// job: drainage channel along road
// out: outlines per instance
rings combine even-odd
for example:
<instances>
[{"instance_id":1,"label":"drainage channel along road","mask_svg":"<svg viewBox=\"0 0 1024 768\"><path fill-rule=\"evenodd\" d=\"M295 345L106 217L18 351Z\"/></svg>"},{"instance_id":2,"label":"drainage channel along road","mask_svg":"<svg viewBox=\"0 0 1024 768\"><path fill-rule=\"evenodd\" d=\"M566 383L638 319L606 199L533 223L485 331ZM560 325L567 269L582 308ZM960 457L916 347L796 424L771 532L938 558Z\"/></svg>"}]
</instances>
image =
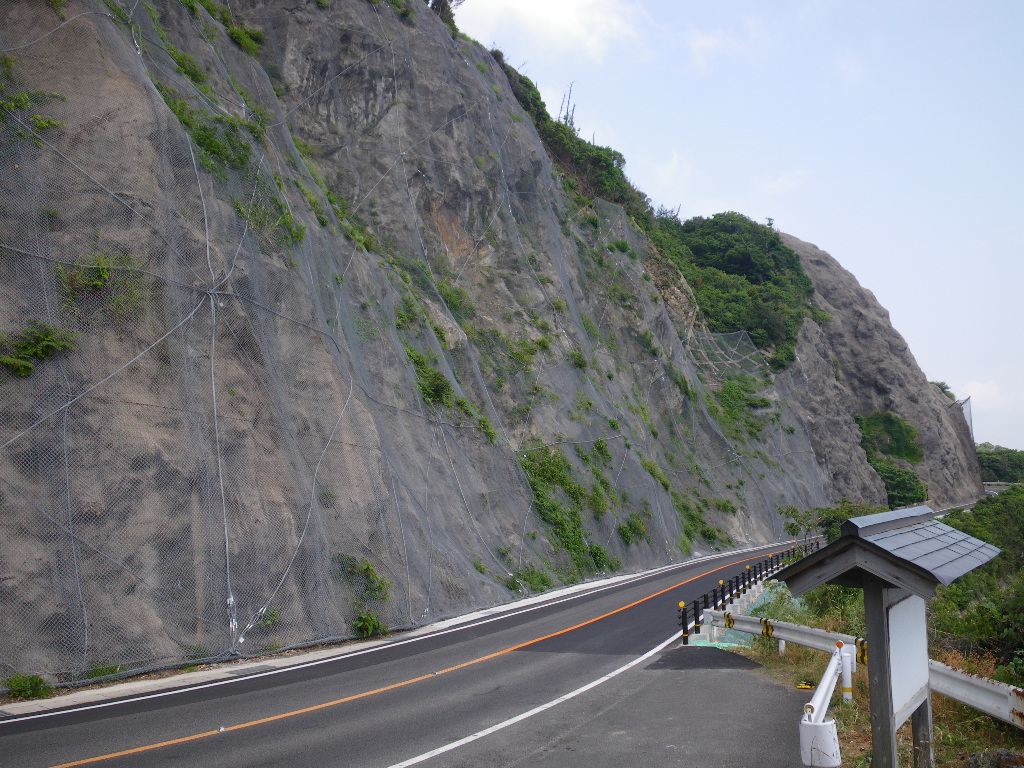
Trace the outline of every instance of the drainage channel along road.
<instances>
[{"instance_id":1,"label":"drainage channel along road","mask_svg":"<svg viewBox=\"0 0 1024 768\"><path fill-rule=\"evenodd\" d=\"M645 765L787 766L799 763L797 727L803 699L759 674L748 660L711 647L679 647L678 602L693 600L746 567L785 547L775 545L698 560L527 604L519 604L439 630L394 637L394 641L366 648L338 648L338 656L260 671L239 679L200 681L182 674L179 687L135 697L0 719L0 765L24 768L64 766L358 766L362 768L398 768L402 766L622 766L627 761ZM125 695L115 686L108 689L112 698Z\"/></svg>"}]
</instances>

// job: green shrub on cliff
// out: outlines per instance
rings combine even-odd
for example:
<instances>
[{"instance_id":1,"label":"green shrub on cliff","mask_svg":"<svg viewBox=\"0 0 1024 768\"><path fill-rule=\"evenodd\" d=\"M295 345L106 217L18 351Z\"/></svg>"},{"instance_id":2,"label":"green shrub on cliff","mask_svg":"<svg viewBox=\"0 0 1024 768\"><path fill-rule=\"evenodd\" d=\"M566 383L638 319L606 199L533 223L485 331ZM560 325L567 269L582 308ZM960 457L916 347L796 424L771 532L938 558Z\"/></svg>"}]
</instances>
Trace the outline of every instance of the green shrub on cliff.
<instances>
[{"instance_id":1,"label":"green shrub on cliff","mask_svg":"<svg viewBox=\"0 0 1024 768\"><path fill-rule=\"evenodd\" d=\"M769 351L768 363L776 370L785 369L795 358L796 338L805 317L822 323L830 318L812 304L813 286L803 269L796 253L783 245L776 231L735 212L717 214L710 218L697 217L682 223L673 212L661 209L655 215L647 233L663 255L680 270L695 293L700 311L713 332L729 332L745 330L758 348Z\"/></svg>"},{"instance_id":2,"label":"green shrub on cliff","mask_svg":"<svg viewBox=\"0 0 1024 768\"><path fill-rule=\"evenodd\" d=\"M922 483L914 470L899 466L893 459L900 459L915 465L922 460L924 453L917 441L918 435L916 428L905 419L891 412L875 412L867 416L856 415L855 420L862 434L861 446L864 450L869 463L885 484L888 504L891 509L925 501L927 497L927 487Z\"/></svg>"},{"instance_id":3,"label":"green shrub on cliff","mask_svg":"<svg viewBox=\"0 0 1024 768\"><path fill-rule=\"evenodd\" d=\"M562 173L567 191L579 207L597 197L622 206L633 221L652 240L662 257L678 267L695 292L700 312L714 332L747 331L756 347L767 351L769 365L780 371L794 361L797 335L805 317L822 323L830 318L812 304L813 287L794 252L783 245L776 231L737 213L719 213L709 219L698 217L682 223L674 213L665 209L654 210L649 199L629 181L624 172L625 158L611 147L598 146L579 137L571 116L560 120L552 119L535 84L506 63L500 50L491 52L505 73L517 100L533 121L549 155Z\"/></svg>"}]
</instances>

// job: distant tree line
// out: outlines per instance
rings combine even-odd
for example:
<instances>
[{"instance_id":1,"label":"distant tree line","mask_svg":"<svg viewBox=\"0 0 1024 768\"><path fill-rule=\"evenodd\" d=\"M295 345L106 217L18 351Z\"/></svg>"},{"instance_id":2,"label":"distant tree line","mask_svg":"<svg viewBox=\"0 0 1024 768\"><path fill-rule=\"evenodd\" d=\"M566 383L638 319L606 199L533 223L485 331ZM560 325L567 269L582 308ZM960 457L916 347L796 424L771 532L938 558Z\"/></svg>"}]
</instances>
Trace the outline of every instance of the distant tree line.
<instances>
[{"instance_id":1,"label":"distant tree line","mask_svg":"<svg viewBox=\"0 0 1024 768\"><path fill-rule=\"evenodd\" d=\"M1024 482L1024 451L1015 450L994 445L988 442L977 445L977 454L981 472L982 480L986 482L1004 482L1015 483Z\"/></svg>"}]
</instances>

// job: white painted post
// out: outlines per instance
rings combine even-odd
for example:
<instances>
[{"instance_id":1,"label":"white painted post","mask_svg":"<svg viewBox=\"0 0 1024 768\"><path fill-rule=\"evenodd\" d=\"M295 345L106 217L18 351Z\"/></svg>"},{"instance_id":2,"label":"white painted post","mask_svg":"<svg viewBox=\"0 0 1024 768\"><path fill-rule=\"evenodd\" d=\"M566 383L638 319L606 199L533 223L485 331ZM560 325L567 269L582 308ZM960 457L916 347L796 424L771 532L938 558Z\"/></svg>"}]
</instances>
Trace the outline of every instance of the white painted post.
<instances>
[{"instance_id":1,"label":"white painted post","mask_svg":"<svg viewBox=\"0 0 1024 768\"><path fill-rule=\"evenodd\" d=\"M841 655L842 660L841 675L842 699L845 702L852 702L853 698L852 677L853 660L851 654L844 650Z\"/></svg>"},{"instance_id":2,"label":"white painted post","mask_svg":"<svg viewBox=\"0 0 1024 768\"><path fill-rule=\"evenodd\" d=\"M780 656L784 655L786 646L786 641L780 639L778 642L778 652Z\"/></svg>"}]
</instances>

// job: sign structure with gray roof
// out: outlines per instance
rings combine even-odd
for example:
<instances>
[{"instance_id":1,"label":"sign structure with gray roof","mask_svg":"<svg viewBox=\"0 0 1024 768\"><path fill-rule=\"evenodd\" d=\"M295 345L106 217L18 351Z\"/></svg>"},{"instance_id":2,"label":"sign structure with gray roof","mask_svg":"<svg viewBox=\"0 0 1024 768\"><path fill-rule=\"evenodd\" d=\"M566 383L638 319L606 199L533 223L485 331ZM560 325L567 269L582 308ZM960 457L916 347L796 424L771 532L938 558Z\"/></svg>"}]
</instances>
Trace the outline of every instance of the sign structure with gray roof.
<instances>
[{"instance_id":1,"label":"sign structure with gray roof","mask_svg":"<svg viewBox=\"0 0 1024 768\"><path fill-rule=\"evenodd\" d=\"M929 675L926 600L933 596L938 585L945 585L996 557L1001 550L933 519L935 513L926 505L849 519L840 526L842 537L782 570L777 576L796 596L825 583L861 588L864 592L870 686L872 734L872 764L878 768L898 768L896 729L910 717L915 765L934 766L933 734Z\"/></svg>"},{"instance_id":2,"label":"sign structure with gray roof","mask_svg":"<svg viewBox=\"0 0 1024 768\"><path fill-rule=\"evenodd\" d=\"M934 513L927 505L849 519L840 526L842 537L784 570L777 578L787 583L793 594L799 595L820 584L833 583L848 586L861 586L866 576L874 576L893 586L898 586L927 599L932 596L938 584L948 585L957 578L989 561L1000 553L999 549L933 519Z\"/></svg>"}]
</instances>

